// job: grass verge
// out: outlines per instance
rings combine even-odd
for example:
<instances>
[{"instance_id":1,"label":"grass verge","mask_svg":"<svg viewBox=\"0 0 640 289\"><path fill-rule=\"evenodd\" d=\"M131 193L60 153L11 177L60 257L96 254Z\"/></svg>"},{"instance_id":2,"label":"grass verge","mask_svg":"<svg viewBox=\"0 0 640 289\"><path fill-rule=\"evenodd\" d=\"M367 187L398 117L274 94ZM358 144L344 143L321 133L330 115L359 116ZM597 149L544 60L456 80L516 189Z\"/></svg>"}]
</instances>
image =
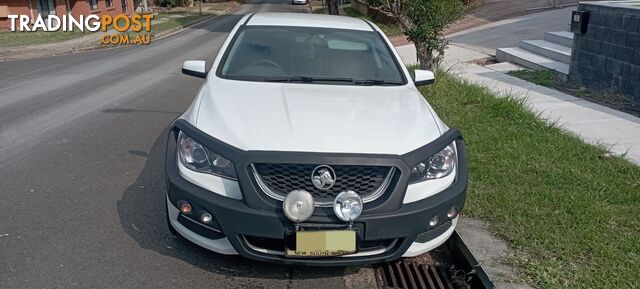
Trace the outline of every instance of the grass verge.
<instances>
[{"instance_id":1,"label":"grass verge","mask_svg":"<svg viewBox=\"0 0 640 289\"><path fill-rule=\"evenodd\" d=\"M515 255L510 258L523 272L525 280L542 288L640 288L635 276L640 272L640 211L640 168L619 157L611 157L604 148L590 145L552 125L546 123L524 107L521 101L508 98L497 98L487 89L464 82L444 73L438 73L438 79L435 85L421 90L441 117L451 126L462 129L468 149L470 172L470 183L466 214L490 221L493 230L498 236L507 240L515 248Z\"/></svg>"},{"instance_id":2,"label":"grass verge","mask_svg":"<svg viewBox=\"0 0 640 289\"><path fill-rule=\"evenodd\" d=\"M206 14L201 15L197 14L179 14L179 17L170 17L171 13L158 13L157 17L160 23L152 23L152 34L156 34L179 27L183 26L198 20L203 17L208 15Z\"/></svg>"},{"instance_id":3,"label":"grass verge","mask_svg":"<svg viewBox=\"0 0 640 289\"><path fill-rule=\"evenodd\" d=\"M516 70L508 72L508 74L539 85L549 87L567 94L582 98L608 107L634 115L640 117L640 105L636 104L629 98L622 95L603 90L590 89L561 79L553 72L548 70L540 70L536 71L526 70Z\"/></svg>"},{"instance_id":4,"label":"grass verge","mask_svg":"<svg viewBox=\"0 0 640 289\"><path fill-rule=\"evenodd\" d=\"M91 34L88 32L79 32L81 31L65 32L60 31L54 32L46 32L42 31L32 32L22 32L0 31L0 47L13 47L39 44L60 42L83 36Z\"/></svg>"}]
</instances>

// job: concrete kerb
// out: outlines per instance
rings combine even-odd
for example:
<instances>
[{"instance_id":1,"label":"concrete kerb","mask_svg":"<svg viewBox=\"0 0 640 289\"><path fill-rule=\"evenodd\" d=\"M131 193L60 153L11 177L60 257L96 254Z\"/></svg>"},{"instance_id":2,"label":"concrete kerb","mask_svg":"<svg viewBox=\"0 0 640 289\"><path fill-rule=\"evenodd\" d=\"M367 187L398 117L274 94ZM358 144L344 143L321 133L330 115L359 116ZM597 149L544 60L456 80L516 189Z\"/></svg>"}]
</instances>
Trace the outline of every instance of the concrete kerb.
<instances>
[{"instance_id":1,"label":"concrete kerb","mask_svg":"<svg viewBox=\"0 0 640 289\"><path fill-rule=\"evenodd\" d=\"M518 276L518 270L506 261L513 253L513 251L504 240L499 239L490 233L489 226L486 222L477 219L461 216L456 230L490 277L497 289L532 289L532 287L522 282Z\"/></svg>"}]
</instances>

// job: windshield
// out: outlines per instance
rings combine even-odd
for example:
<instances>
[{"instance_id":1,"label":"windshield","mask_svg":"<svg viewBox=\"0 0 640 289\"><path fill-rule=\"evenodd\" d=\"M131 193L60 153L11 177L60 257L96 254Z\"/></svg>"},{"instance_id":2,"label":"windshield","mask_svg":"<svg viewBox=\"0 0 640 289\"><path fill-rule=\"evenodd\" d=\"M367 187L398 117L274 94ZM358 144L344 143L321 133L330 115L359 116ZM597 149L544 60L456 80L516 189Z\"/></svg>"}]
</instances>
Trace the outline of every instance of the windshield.
<instances>
[{"instance_id":1,"label":"windshield","mask_svg":"<svg viewBox=\"0 0 640 289\"><path fill-rule=\"evenodd\" d=\"M386 44L378 33L371 31L364 31L303 27L245 26L236 37L222 61L218 74L222 78L253 81L318 83L372 85L404 85L404 79L398 65Z\"/></svg>"}]
</instances>

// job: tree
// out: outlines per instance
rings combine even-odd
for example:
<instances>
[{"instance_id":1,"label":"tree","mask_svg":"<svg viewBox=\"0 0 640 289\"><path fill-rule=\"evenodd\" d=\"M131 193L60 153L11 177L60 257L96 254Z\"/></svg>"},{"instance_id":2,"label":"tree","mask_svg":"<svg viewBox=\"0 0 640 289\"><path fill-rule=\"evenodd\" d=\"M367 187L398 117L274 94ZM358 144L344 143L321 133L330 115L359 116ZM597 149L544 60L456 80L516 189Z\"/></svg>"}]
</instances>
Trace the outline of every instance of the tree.
<instances>
[{"instance_id":1,"label":"tree","mask_svg":"<svg viewBox=\"0 0 640 289\"><path fill-rule=\"evenodd\" d=\"M418 60L422 69L426 69L433 70L442 59L449 42L444 37L442 33L445 27L459 19L464 15L466 9L462 1L456 0L371 0L370 4L378 6L384 11L392 15L403 29L405 34L409 40L413 42L416 47Z\"/></svg>"},{"instance_id":2,"label":"tree","mask_svg":"<svg viewBox=\"0 0 640 289\"><path fill-rule=\"evenodd\" d=\"M339 0L326 0L327 9L327 13L331 15L339 15Z\"/></svg>"}]
</instances>

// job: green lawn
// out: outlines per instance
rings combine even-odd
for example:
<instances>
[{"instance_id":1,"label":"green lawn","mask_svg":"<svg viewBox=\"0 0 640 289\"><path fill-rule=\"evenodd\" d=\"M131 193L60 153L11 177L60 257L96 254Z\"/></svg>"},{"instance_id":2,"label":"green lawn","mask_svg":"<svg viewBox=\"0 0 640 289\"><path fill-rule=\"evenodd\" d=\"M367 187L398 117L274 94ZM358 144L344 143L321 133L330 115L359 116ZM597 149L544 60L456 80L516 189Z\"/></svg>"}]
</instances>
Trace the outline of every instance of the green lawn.
<instances>
[{"instance_id":1,"label":"green lawn","mask_svg":"<svg viewBox=\"0 0 640 289\"><path fill-rule=\"evenodd\" d=\"M507 74L532 82L536 84L544 86L551 87L555 85L560 81L554 72L550 70L537 70L537 71L521 69L522 70L518 70L510 71Z\"/></svg>"},{"instance_id":2,"label":"green lawn","mask_svg":"<svg viewBox=\"0 0 640 289\"><path fill-rule=\"evenodd\" d=\"M202 17L196 13L197 14L182 14L180 18L172 18L157 24L152 24L152 33L155 34L185 25L195 21L203 17L208 15L204 13ZM167 18L172 13L159 13L155 18L159 20Z\"/></svg>"},{"instance_id":3,"label":"green lawn","mask_svg":"<svg viewBox=\"0 0 640 289\"><path fill-rule=\"evenodd\" d=\"M439 73L435 86L422 89L424 95L447 124L461 129L468 147L470 182L466 214L489 221L494 232L513 246L516 252L509 260L521 269L527 282L542 288L640 288L637 278L640 270L640 168L619 157L612 157L602 148L589 145L557 128L538 119L535 114L523 108L522 102L512 99L495 97L486 89L463 82L443 73Z\"/></svg>"},{"instance_id":4,"label":"green lawn","mask_svg":"<svg viewBox=\"0 0 640 289\"><path fill-rule=\"evenodd\" d=\"M137 32L126 32L123 34L128 34L131 39L136 37L136 35L141 34L147 34L156 35L159 33L183 26L198 20L203 17L210 15L211 14L203 14L201 17L198 13L178 12L161 12L154 16L151 27L151 33L144 30Z\"/></svg>"},{"instance_id":5,"label":"green lawn","mask_svg":"<svg viewBox=\"0 0 640 289\"><path fill-rule=\"evenodd\" d=\"M77 31L69 32L41 32L43 31L35 32L22 32L0 31L0 47L11 47L29 45L60 42L90 34L90 32L85 32L85 33Z\"/></svg>"}]
</instances>

